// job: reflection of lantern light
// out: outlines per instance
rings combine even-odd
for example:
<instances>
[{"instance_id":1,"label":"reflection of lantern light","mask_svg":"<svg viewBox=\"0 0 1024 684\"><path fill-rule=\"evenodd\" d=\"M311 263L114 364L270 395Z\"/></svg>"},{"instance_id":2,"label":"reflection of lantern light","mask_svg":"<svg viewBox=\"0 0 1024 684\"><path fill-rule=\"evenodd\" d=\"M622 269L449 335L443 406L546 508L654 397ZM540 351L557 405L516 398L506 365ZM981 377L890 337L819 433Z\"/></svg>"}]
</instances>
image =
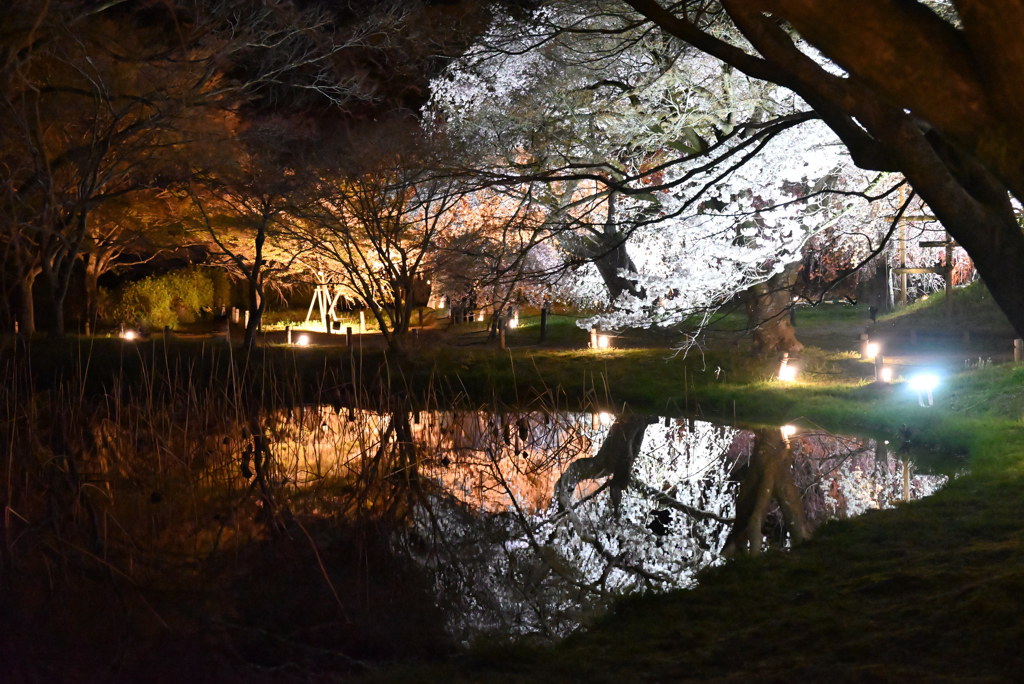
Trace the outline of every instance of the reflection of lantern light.
<instances>
[{"instance_id":1,"label":"reflection of lantern light","mask_svg":"<svg viewBox=\"0 0 1024 684\"><path fill-rule=\"evenodd\" d=\"M880 347L879 343L868 343L866 346L866 357L869 359L873 359L877 357L880 351Z\"/></svg>"},{"instance_id":2,"label":"reflection of lantern light","mask_svg":"<svg viewBox=\"0 0 1024 684\"><path fill-rule=\"evenodd\" d=\"M604 335L598 337L598 347L602 349L608 349L610 342L608 336L602 336Z\"/></svg>"},{"instance_id":3,"label":"reflection of lantern light","mask_svg":"<svg viewBox=\"0 0 1024 684\"><path fill-rule=\"evenodd\" d=\"M783 438L787 440L795 434L797 430L796 426L790 425L785 425L781 427L781 433Z\"/></svg>"},{"instance_id":4,"label":"reflection of lantern light","mask_svg":"<svg viewBox=\"0 0 1024 684\"><path fill-rule=\"evenodd\" d=\"M129 341L133 341L135 339L136 335L137 334L133 331L129 330L124 333L124 339Z\"/></svg>"},{"instance_id":5,"label":"reflection of lantern light","mask_svg":"<svg viewBox=\"0 0 1024 684\"><path fill-rule=\"evenodd\" d=\"M298 346L309 346L309 336L305 334L298 336Z\"/></svg>"},{"instance_id":6,"label":"reflection of lantern light","mask_svg":"<svg viewBox=\"0 0 1024 684\"><path fill-rule=\"evenodd\" d=\"M793 366L791 366L784 362L784 364L780 367L779 376L779 380L782 382L794 382L796 379L797 369Z\"/></svg>"},{"instance_id":7,"label":"reflection of lantern light","mask_svg":"<svg viewBox=\"0 0 1024 684\"><path fill-rule=\"evenodd\" d=\"M891 383L892 381L893 373L891 368L882 368L880 374L880 379L882 383Z\"/></svg>"}]
</instances>

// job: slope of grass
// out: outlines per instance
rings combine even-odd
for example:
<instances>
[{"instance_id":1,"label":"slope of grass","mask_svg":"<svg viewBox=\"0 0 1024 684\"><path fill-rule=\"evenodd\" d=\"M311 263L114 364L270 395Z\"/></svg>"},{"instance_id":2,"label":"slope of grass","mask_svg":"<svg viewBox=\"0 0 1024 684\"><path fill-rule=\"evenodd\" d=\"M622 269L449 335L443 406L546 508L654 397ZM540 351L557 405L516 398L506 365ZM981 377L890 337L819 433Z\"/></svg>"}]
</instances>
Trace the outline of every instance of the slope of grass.
<instances>
[{"instance_id":1,"label":"slope of grass","mask_svg":"<svg viewBox=\"0 0 1024 684\"><path fill-rule=\"evenodd\" d=\"M903 328L915 327L925 329L948 329L952 327L958 330L968 328L978 330L1012 333L1012 329L1006 317L998 307L983 282L978 281L966 287L953 289L952 319L947 315L945 292L938 291L905 307L900 307L889 313L879 316L880 327L885 326Z\"/></svg>"}]
</instances>

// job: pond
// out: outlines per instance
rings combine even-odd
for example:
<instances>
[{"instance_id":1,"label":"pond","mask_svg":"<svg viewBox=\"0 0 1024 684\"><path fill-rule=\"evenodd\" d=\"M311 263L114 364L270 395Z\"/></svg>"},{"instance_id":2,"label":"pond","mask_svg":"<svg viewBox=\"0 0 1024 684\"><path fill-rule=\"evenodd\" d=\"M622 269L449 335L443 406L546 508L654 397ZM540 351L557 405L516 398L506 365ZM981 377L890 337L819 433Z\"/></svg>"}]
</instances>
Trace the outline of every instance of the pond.
<instances>
[{"instance_id":1,"label":"pond","mask_svg":"<svg viewBox=\"0 0 1024 684\"><path fill-rule=\"evenodd\" d=\"M391 550L427 574L451 636L465 643L480 635L561 638L600 613L618 596L694 586L698 571L734 555L790 546L826 522L928 496L946 484L947 476L921 473L909 456L907 443L890 446L887 440L834 434L805 425L742 427L684 418L563 411L369 411L350 408L306 407L279 413L267 421L265 457L256 478L278 501L316 514L373 515L391 521Z\"/></svg>"}]
</instances>

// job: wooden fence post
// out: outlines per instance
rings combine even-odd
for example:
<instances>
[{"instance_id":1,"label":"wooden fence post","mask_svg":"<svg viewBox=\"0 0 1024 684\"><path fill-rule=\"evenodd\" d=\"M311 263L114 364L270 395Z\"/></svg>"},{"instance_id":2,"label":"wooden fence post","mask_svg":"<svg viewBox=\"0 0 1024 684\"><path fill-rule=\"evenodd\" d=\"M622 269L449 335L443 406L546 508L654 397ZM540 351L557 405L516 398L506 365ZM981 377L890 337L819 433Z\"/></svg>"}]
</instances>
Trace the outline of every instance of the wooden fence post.
<instances>
[{"instance_id":1,"label":"wooden fence post","mask_svg":"<svg viewBox=\"0 0 1024 684\"><path fill-rule=\"evenodd\" d=\"M546 339L546 333L548 313L547 305L546 304L541 308L540 317L540 342L543 343Z\"/></svg>"}]
</instances>

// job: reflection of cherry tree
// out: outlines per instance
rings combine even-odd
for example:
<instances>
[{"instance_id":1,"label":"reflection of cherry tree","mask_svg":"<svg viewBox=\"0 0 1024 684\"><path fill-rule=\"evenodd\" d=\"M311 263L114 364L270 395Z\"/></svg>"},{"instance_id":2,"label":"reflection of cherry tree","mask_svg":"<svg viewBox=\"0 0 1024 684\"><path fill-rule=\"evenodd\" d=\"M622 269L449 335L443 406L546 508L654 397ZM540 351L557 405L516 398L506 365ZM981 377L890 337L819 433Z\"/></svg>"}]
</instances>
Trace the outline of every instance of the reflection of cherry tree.
<instances>
[{"instance_id":1,"label":"reflection of cherry tree","mask_svg":"<svg viewBox=\"0 0 1024 684\"><path fill-rule=\"evenodd\" d=\"M454 634L467 638L480 633L563 636L621 595L691 586L699 569L720 563L732 537L746 540L746 551L759 552L765 544L787 546L790 540L778 527L782 515L770 497L755 496L770 474L776 484L769 492L789 492L783 502L802 537L815 525L932 493L944 484L944 477L916 474L909 463L896 459L884 443L806 431L784 439L778 427L747 431L699 421L585 413L503 410L493 412L454 410L376 412L371 410L306 408L274 417L270 440L274 443L276 500L297 502L317 491L321 516L337 505L351 514L397 515L396 547L431 573Z\"/></svg>"}]
</instances>

